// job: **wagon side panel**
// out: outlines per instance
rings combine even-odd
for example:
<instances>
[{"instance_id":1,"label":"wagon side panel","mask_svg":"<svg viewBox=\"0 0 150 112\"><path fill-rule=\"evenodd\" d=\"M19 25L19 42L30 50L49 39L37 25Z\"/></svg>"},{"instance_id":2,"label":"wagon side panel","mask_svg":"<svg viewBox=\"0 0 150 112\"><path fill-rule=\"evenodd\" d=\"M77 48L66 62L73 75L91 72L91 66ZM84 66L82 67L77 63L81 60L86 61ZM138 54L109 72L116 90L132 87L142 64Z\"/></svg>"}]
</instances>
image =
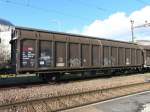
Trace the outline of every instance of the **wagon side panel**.
<instances>
[{"instance_id":1,"label":"wagon side panel","mask_svg":"<svg viewBox=\"0 0 150 112\"><path fill-rule=\"evenodd\" d=\"M82 59L81 64L82 62L82 67L89 67L90 63L90 45L86 44L82 44L81 47L81 55Z\"/></svg>"},{"instance_id":2,"label":"wagon side panel","mask_svg":"<svg viewBox=\"0 0 150 112\"><path fill-rule=\"evenodd\" d=\"M21 43L21 49L20 58L21 56L20 60L21 58L20 63L21 68L34 68L36 64L36 62L35 58L36 52L35 53L36 49L36 41L34 40L28 39L24 39L26 40L22 40Z\"/></svg>"},{"instance_id":3,"label":"wagon side panel","mask_svg":"<svg viewBox=\"0 0 150 112\"><path fill-rule=\"evenodd\" d=\"M136 66L136 51L133 47L131 50L131 64L132 66Z\"/></svg>"},{"instance_id":4,"label":"wagon side panel","mask_svg":"<svg viewBox=\"0 0 150 112\"><path fill-rule=\"evenodd\" d=\"M119 48L118 51L118 62L119 66L124 66L125 64L125 49L123 48Z\"/></svg>"},{"instance_id":5,"label":"wagon side panel","mask_svg":"<svg viewBox=\"0 0 150 112\"><path fill-rule=\"evenodd\" d=\"M80 47L78 43L70 43L69 46L69 66L73 68L74 67L80 67L81 65L80 51Z\"/></svg>"},{"instance_id":6,"label":"wagon side panel","mask_svg":"<svg viewBox=\"0 0 150 112\"><path fill-rule=\"evenodd\" d=\"M39 45L39 51L38 66L41 68L47 68L47 69L51 67L52 67L53 63L52 48L52 41L50 41L40 40Z\"/></svg>"},{"instance_id":7,"label":"wagon side panel","mask_svg":"<svg viewBox=\"0 0 150 112\"><path fill-rule=\"evenodd\" d=\"M118 59L117 61L118 57L118 52L117 47L112 47L111 50L111 64L113 67L117 67L118 65Z\"/></svg>"},{"instance_id":8,"label":"wagon side panel","mask_svg":"<svg viewBox=\"0 0 150 112\"><path fill-rule=\"evenodd\" d=\"M125 64L126 66L130 66L131 64L131 55L130 48L126 48L125 51Z\"/></svg>"},{"instance_id":9,"label":"wagon side panel","mask_svg":"<svg viewBox=\"0 0 150 112\"><path fill-rule=\"evenodd\" d=\"M104 67L110 67L111 65L110 51L110 47L108 46L103 46L103 61Z\"/></svg>"}]
</instances>

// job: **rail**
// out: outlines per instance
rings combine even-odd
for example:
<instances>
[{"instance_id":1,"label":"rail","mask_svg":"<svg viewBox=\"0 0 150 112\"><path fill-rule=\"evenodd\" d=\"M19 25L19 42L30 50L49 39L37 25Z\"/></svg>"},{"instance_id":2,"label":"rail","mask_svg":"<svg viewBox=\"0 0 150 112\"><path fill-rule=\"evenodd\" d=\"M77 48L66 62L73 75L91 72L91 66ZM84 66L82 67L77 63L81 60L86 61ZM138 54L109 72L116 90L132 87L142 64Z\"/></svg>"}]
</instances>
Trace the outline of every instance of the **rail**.
<instances>
[{"instance_id":1,"label":"rail","mask_svg":"<svg viewBox=\"0 0 150 112\"><path fill-rule=\"evenodd\" d=\"M55 111L68 109L81 106L86 105L93 103L100 102L98 101L103 101L108 99L115 98L128 95L136 93L145 91L150 89L150 82L148 81L146 82L133 84L120 86L108 88L96 90L81 92L69 94L57 96L44 98L31 100L26 101L18 102L13 103L5 104L0 105L0 109L5 109L19 106L23 106L31 104L32 105L39 103L44 103L48 106L46 103L47 101L51 101L51 102L62 99L70 98L74 97L75 100L76 97L80 97L84 99L85 100L87 100L83 103L78 103L77 99L76 102L74 99L74 103L75 101L77 105L72 105L68 106L62 102L60 102L64 105L63 109L62 107L57 109L52 109L50 108L51 111ZM103 94L107 93L111 91L116 91L117 93L117 90L123 90L127 92L127 93L126 94L121 94L117 96L114 96L106 98L103 99L103 97L101 100L89 101L89 99L85 99L87 98L84 96L88 96L92 95L91 96L95 94ZM126 91L129 91L126 89L131 88L135 88L137 87L142 87L140 88L142 89L128 92ZM148 86L148 89L144 88L144 86ZM85 97L82 97L83 96Z\"/></svg>"}]
</instances>

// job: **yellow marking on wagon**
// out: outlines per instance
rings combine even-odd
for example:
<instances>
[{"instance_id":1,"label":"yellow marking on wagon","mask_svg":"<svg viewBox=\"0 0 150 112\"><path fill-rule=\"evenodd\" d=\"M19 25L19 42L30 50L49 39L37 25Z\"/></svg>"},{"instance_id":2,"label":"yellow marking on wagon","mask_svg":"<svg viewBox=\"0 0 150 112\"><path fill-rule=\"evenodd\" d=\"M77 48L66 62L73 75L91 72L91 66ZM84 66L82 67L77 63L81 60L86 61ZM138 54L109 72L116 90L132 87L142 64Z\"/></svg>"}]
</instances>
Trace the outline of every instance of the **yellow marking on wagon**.
<instances>
[{"instance_id":1,"label":"yellow marking on wagon","mask_svg":"<svg viewBox=\"0 0 150 112\"><path fill-rule=\"evenodd\" d=\"M0 74L0 78L9 78L16 77L16 74Z\"/></svg>"}]
</instances>

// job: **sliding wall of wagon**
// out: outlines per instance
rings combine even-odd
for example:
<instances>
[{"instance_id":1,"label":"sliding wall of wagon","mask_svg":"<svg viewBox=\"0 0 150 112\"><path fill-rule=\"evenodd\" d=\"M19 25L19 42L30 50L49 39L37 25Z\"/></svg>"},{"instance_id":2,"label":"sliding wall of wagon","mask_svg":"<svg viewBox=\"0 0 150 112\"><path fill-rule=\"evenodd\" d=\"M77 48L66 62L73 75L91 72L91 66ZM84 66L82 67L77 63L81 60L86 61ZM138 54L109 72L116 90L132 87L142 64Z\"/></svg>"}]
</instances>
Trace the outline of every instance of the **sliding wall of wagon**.
<instances>
[{"instance_id":1,"label":"sliding wall of wagon","mask_svg":"<svg viewBox=\"0 0 150 112\"><path fill-rule=\"evenodd\" d=\"M143 62L142 53L140 49L137 49L136 52L136 65L141 65L145 62Z\"/></svg>"},{"instance_id":2,"label":"sliding wall of wagon","mask_svg":"<svg viewBox=\"0 0 150 112\"><path fill-rule=\"evenodd\" d=\"M100 56L101 58L100 54L101 56L100 52L101 54L100 48L101 50L101 46L97 45L93 45L92 48L92 66L102 66L100 65L101 63Z\"/></svg>"},{"instance_id":3,"label":"sliding wall of wagon","mask_svg":"<svg viewBox=\"0 0 150 112\"><path fill-rule=\"evenodd\" d=\"M80 67L81 65L80 51L80 47L78 43L70 43L69 46L69 66L72 67Z\"/></svg>"},{"instance_id":4,"label":"sliding wall of wagon","mask_svg":"<svg viewBox=\"0 0 150 112\"><path fill-rule=\"evenodd\" d=\"M75 35L70 35L58 33L48 32L36 31L20 29L18 31L19 36L19 40L20 46L17 44L20 49L19 55L16 56L18 56L18 60L22 60L17 64L21 66L17 68L19 69L33 69L34 71L47 70L57 70L80 69L84 69L88 68L93 69L101 69L104 67L117 67L115 68L130 66L140 66L143 62L142 57L142 53L138 46L134 44L124 42L114 41L103 39L89 38L81 36Z\"/></svg>"},{"instance_id":5,"label":"sliding wall of wagon","mask_svg":"<svg viewBox=\"0 0 150 112\"><path fill-rule=\"evenodd\" d=\"M146 61L145 59L145 64L148 66L150 66L150 50L146 49L145 48L145 52L146 56L145 54L146 59L145 57Z\"/></svg>"},{"instance_id":6,"label":"sliding wall of wagon","mask_svg":"<svg viewBox=\"0 0 150 112\"><path fill-rule=\"evenodd\" d=\"M114 67L118 66L118 48L116 47L111 47L111 66Z\"/></svg>"},{"instance_id":7,"label":"sliding wall of wagon","mask_svg":"<svg viewBox=\"0 0 150 112\"><path fill-rule=\"evenodd\" d=\"M36 47L35 40L27 39L25 39L21 41L21 64L20 62L21 66L21 67L26 68L34 68L35 66L36 61L35 56L36 54L35 53L36 49L35 51Z\"/></svg>"},{"instance_id":8,"label":"sliding wall of wagon","mask_svg":"<svg viewBox=\"0 0 150 112\"><path fill-rule=\"evenodd\" d=\"M143 57L144 63L145 66L150 66L150 46L146 45L143 44L142 46L143 50L143 54L142 55L144 58Z\"/></svg>"},{"instance_id":9,"label":"sliding wall of wagon","mask_svg":"<svg viewBox=\"0 0 150 112\"><path fill-rule=\"evenodd\" d=\"M125 51L125 65L128 65L126 66L131 65L131 49L130 48L126 48Z\"/></svg>"},{"instance_id":10,"label":"sliding wall of wagon","mask_svg":"<svg viewBox=\"0 0 150 112\"><path fill-rule=\"evenodd\" d=\"M143 64L142 51L139 47L138 45L130 43L115 41L106 40L102 40L103 50L102 49L103 53L102 51L103 56L102 61L103 59L103 66L106 67L126 67L141 66Z\"/></svg>"},{"instance_id":11,"label":"sliding wall of wagon","mask_svg":"<svg viewBox=\"0 0 150 112\"><path fill-rule=\"evenodd\" d=\"M39 58L38 56L39 61L38 59L39 63L38 64L40 68L47 68L52 67L53 63L52 48L52 41L40 40L39 43Z\"/></svg>"},{"instance_id":12,"label":"sliding wall of wagon","mask_svg":"<svg viewBox=\"0 0 150 112\"><path fill-rule=\"evenodd\" d=\"M136 64L136 49L132 48L131 51L131 65L135 66Z\"/></svg>"}]
</instances>

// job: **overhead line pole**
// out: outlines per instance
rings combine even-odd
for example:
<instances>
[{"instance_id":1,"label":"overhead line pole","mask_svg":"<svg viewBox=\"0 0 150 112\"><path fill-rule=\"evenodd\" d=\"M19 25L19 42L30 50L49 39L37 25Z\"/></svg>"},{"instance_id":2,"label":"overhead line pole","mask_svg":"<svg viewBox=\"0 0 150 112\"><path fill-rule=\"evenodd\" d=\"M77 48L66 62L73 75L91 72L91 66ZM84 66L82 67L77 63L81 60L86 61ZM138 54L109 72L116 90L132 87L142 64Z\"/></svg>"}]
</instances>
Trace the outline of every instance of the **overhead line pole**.
<instances>
[{"instance_id":1,"label":"overhead line pole","mask_svg":"<svg viewBox=\"0 0 150 112\"><path fill-rule=\"evenodd\" d=\"M150 27L150 22L149 24L146 20L145 22L146 23L141 25L135 26L134 25L134 20L129 21L131 22L131 30L132 40L133 44L135 39L134 34L134 29L136 28L149 27Z\"/></svg>"},{"instance_id":2,"label":"overhead line pole","mask_svg":"<svg viewBox=\"0 0 150 112\"><path fill-rule=\"evenodd\" d=\"M132 38L132 42L134 42L134 21L133 20L129 21L131 22L131 30Z\"/></svg>"}]
</instances>

